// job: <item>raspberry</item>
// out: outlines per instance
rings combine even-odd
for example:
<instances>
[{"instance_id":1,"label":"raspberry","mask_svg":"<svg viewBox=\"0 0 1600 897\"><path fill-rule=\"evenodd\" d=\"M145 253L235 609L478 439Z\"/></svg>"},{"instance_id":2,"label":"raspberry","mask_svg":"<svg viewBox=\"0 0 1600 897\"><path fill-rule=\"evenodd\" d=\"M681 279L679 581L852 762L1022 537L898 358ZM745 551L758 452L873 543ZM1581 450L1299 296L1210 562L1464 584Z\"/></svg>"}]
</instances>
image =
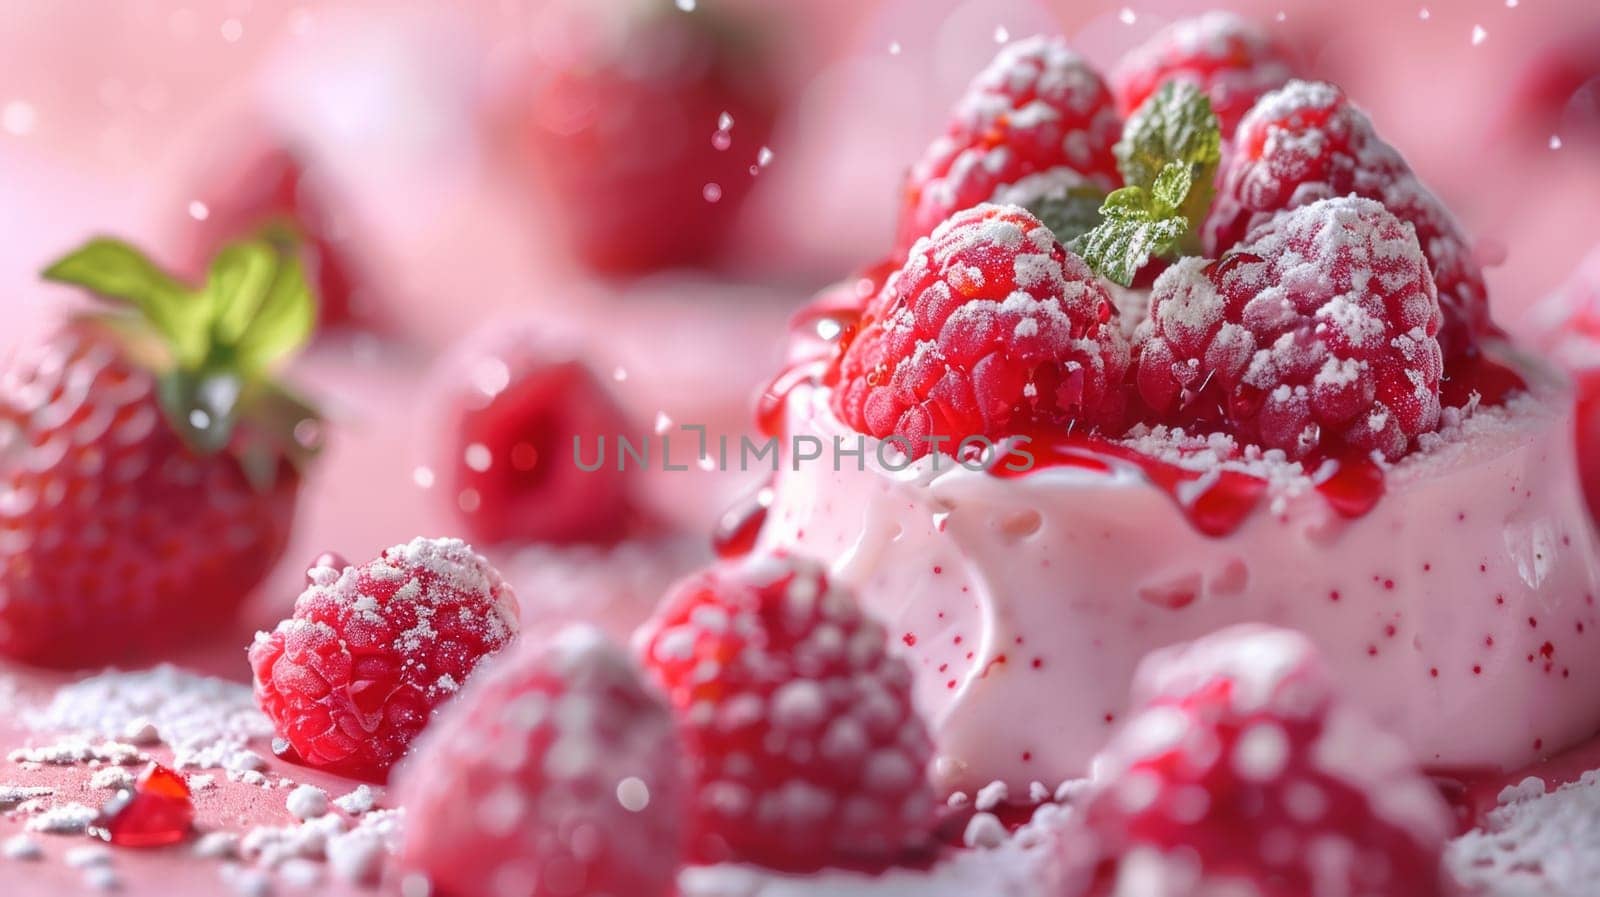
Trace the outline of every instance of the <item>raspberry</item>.
<instances>
[{"instance_id":1,"label":"raspberry","mask_svg":"<svg viewBox=\"0 0 1600 897\"><path fill-rule=\"evenodd\" d=\"M1394 215L1412 225L1432 271L1444 320L1438 337L1447 360L1474 356L1480 338L1493 332L1483 274L1471 251L1468 238L1446 208L1421 183L1398 152L1379 138L1369 119L1333 85L1296 81L1264 97L1241 123L1219 173L1217 194L1204 227L1207 248L1217 256L1244 238L1250 230L1283 211L1323 199L1354 195L1382 202Z\"/></svg>"},{"instance_id":2,"label":"raspberry","mask_svg":"<svg viewBox=\"0 0 1600 897\"><path fill-rule=\"evenodd\" d=\"M688 745L695 791L689 815L691 857L700 862L746 861L797 873L832 865L883 866L930 839L934 798L925 774L932 743L911 702L911 672L901 660L888 656L884 629L863 615L850 592L829 583L819 563L786 556L760 556L706 570L675 587L637 637L645 665L666 690Z\"/></svg>"},{"instance_id":3,"label":"raspberry","mask_svg":"<svg viewBox=\"0 0 1600 897\"><path fill-rule=\"evenodd\" d=\"M1113 414L1129 351L1107 291L1082 261L1059 244L1040 220L1020 208L985 205L960 212L915 246L909 258L869 306L860 332L843 354L833 395L833 409L850 427L879 438L898 436L913 457L923 457L931 447L954 454L959 441L972 437L996 439L1031 426L1097 425Z\"/></svg>"},{"instance_id":4,"label":"raspberry","mask_svg":"<svg viewBox=\"0 0 1600 897\"><path fill-rule=\"evenodd\" d=\"M1140 666L1134 684L1135 713L1094 762L1095 780L1085 818L1109 854L1117 893L1184 895L1232 894L1273 897L1337 894L1367 897L1426 897L1440 894L1439 856L1451 829L1450 813L1431 783L1415 766L1401 744L1335 696L1330 678L1304 635L1257 625L1243 625L1152 654Z\"/></svg>"},{"instance_id":5,"label":"raspberry","mask_svg":"<svg viewBox=\"0 0 1600 897\"><path fill-rule=\"evenodd\" d=\"M506 646L519 629L515 595L491 566L460 540L419 538L383 551L379 557L361 566L314 568L307 573L311 583L296 601L293 615L270 633L259 632L249 650L257 701L279 733L306 764L354 776L381 780L427 723L432 710L455 694L481 660Z\"/></svg>"},{"instance_id":6,"label":"raspberry","mask_svg":"<svg viewBox=\"0 0 1600 897\"><path fill-rule=\"evenodd\" d=\"M680 15L657 4L597 4L584 0L542 3L533 24L538 50L509 111L517 141L551 211L550 222L565 232L577 257L602 273L627 274L714 261L731 242L747 198L762 180L751 173L761 171L779 105L772 53L763 52L764 35L747 19L730 15L727 4L705 4L693 15Z\"/></svg>"},{"instance_id":7,"label":"raspberry","mask_svg":"<svg viewBox=\"0 0 1600 897\"><path fill-rule=\"evenodd\" d=\"M600 453L600 439L613 446L619 437L637 433L600 379L575 354L524 328L497 331L491 341L472 340L470 358L446 374L449 411L455 426L446 431L444 469L449 478L448 498L470 537L481 543L517 541L562 542L612 542L624 536L629 521L631 477L612 460L592 471L579 468L579 458L591 466ZM574 439L581 439L579 457L574 456Z\"/></svg>"},{"instance_id":8,"label":"raspberry","mask_svg":"<svg viewBox=\"0 0 1600 897\"><path fill-rule=\"evenodd\" d=\"M479 895L661 897L672 895L682 848L681 824L685 793L683 759L670 714L660 697L644 688L629 658L594 627L581 625L564 628L547 640L524 644L491 661L432 727L396 775L408 819L399 860L403 869L426 877L438 897L475 897Z\"/></svg>"},{"instance_id":9,"label":"raspberry","mask_svg":"<svg viewBox=\"0 0 1600 897\"><path fill-rule=\"evenodd\" d=\"M1166 27L1124 56L1108 79L1122 116L1130 116L1166 81L1180 81L1193 84L1209 96L1225 138L1233 134L1241 119L1263 94L1283 86L1293 75L1285 53L1259 25L1231 12L1211 11L1196 17L1179 20Z\"/></svg>"},{"instance_id":10,"label":"raspberry","mask_svg":"<svg viewBox=\"0 0 1600 897\"><path fill-rule=\"evenodd\" d=\"M1135 378L1142 398L1160 415L1221 416L1242 439L1301 458L1318 451L1331 455L1340 444L1397 458L1417 436L1437 427L1442 363L1436 337L1440 317L1432 278L1411 229L1374 201L1350 198L1318 201L1271 220L1220 261L1185 258L1162 275L1152 292L1150 317L1143 327Z\"/></svg>"},{"instance_id":11,"label":"raspberry","mask_svg":"<svg viewBox=\"0 0 1600 897\"><path fill-rule=\"evenodd\" d=\"M1112 150L1122 128L1110 95L1099 75L1060 39L1038 36L1007 45L973 81L956 107L946 133L933 142L908 175L895 255L903 255L914 243L954 213L995 199L998 190L1031 175L1067 168L1108 191L1122 182Z\"/></svg>"}]
</instances>

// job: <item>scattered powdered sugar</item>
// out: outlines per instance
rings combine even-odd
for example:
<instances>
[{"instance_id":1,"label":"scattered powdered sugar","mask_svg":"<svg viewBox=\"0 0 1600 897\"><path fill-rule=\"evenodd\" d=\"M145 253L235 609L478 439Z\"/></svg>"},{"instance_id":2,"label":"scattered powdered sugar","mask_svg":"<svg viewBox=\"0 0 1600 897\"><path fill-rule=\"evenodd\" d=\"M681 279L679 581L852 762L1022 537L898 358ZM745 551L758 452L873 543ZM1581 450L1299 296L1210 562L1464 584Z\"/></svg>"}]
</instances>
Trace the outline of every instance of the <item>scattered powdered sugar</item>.
<instances>
[{"instance_id":1,"label":"scattered powdered sugar","mask_svg":"<svg viewBox=\"0 0 1600 897\"><path fill-rule=\"evenodd\" d=\"M1500 805L1488 813L1483 826L1456 839L1447 847L1444 863L1460 884L1473 891L1501 897L1585 897L1594 893L1594 883L1600 879L1600 853L1594 846L1600 843L1600 769L1584 773L1579 780L1547 793L1543 782L1533 777L1500 793Z\"/></svg>"},{"instance_id":2,"label":"scattered powdered sugar","mask_svg":"<svg viewBox=\"0 0 1600 897\"><path fill-rule=\"evenodd\" d=\"M376 793L371 786L363 784L347 794L335 799L333 803L341 810L353 816L360 816L372 810L376 803Z\"/></svg>"},{"instance_id":3,"label":"scattered powdered sugar","mask_svg":"<svg viewBox=\"0 0 1600 897\"><path fill-rule=\"evenodd\" d=\"M18 834L7 838L4 842L0 842L0 855L9 860L18 861L36 861L43 858L43 852L38 842L27 834Z\"/></svg>"},{"instance_id":4,"label":"scattered powdered sugar","mask_svg":"<svg viewBox=\"0 0 1600 897\"><path fill-rule=\"evenodd\" d=\"M289 793L285 805L292 816L303 821L327 815L329 806L329 794L322 789L309 785L301 785Z\"/></svg>"},{"instance_id":5,"label":"scattered powdered sugar","mask_svg":"<svg viewBox=\"0 0 1600 897\"><path fill-rule=\"evenodd\" d=\"M79 803L71 803L46 810L30 818L25 825L26 831L50 834L79 834L85 832L98 817L99 811L95 808Z\"/></svg>"},{"instance_id":6,"label":"scattered powdered sugar","mask_svg":"<svg viewBox=\"0 0 1600 897\"><path fill-rule=\"evenodd\" d=\"M135 784L135 776L128 770L119 766L101 768L91 776L89 784L91 788L106 790L120 790L130 788Z\"/></svg>"},{"instance_id":7,"label":"scattered powdered sugar","mask_svg":"<svg viewBox=\"0 0 1600 897\"><path fill-rule=\"evenodd\" d=\"M7 811L15 809L27 802L53 795L53 788L0 784L0 811Z\"/></svg>"},{"instance_id":8,"label":"scattered powdered sugar","mask_svg":"<svg viewBox=\"0 0 1600 897\"><path fill-rule=\"evenodd\" d=\"M175 767L182 769L225 769L231 779L241 772L263 768L265 761L247 746L250 739L271 737L271 724L257 709L248 685L190 673L168 664L133 672L109 671L62 687L45 708L23 715L27 726L37 732L79 732L88 737L116 738L127 737L142 743L159 736L173 749ZM117 757L133 755L131 759L97 758L106 762L135 763L144 757L132 744L119 744ZM93 755L69 762L89 762Z\"/></svg>"},{"instance_id":9,"label":"scattered powdered sugar","mask_svg":"<svg viewBox=\"0 0 1600 897\"><path fill-rule=\"evenodd\" d=\"M131 765L148 759L146 755L133 745L112 741L92 742L84 738L70 738L49 745L21 748L10 751L6 757L13 763L64 766L82 764L94 764Z\"/></svg>"}]
</instances>

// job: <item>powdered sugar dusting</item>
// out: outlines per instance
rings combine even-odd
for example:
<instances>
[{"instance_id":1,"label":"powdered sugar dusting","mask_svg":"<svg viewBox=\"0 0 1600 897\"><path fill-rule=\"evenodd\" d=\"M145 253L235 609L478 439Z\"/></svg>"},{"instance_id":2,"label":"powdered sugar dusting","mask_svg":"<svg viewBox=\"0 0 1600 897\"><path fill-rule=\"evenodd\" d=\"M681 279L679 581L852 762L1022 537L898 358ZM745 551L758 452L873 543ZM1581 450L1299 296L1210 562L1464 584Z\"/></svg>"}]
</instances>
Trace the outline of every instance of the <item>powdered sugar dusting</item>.
<instances>
[{"instance_id":1,"label":"powdered sugar dusting","mask_svg":"<svg viewBox=\"0 0 1600 897\"><path fill-rule=\"evenodd\" d=\"M92 738L114 738L127 733L132 725L152 725L173 751L176 769L225 769L231 774L260 769L265 763L247 744L253 739L268 738L272 733L270 723L257 709L248 686L216 678L197 675L167 664L142 671L101 673L60 688L44 708L23 714L23 722L37 732L73 732ZM129 744L115 751L124 763L137 762L144 755Z\"/></svg>"},{"instance_id":2,"label":"powdered sugar dusting","mask_svg":"<svg viewBox=\"0 0 1600 897\"><path fill-rule=\"evenodd\" d=\"M1501 793L1498 807L1488 812L1483 826L1456 839L1446 850L1446 866L1461 885L1497 897L1584 897L1593 893L1594 883L1600 879L1600 853L1593 846L1600 843L1600 769L1584 773L1579 780L1548 792L1543 782L1533 777Z\"/></svg>"}]
</instances>

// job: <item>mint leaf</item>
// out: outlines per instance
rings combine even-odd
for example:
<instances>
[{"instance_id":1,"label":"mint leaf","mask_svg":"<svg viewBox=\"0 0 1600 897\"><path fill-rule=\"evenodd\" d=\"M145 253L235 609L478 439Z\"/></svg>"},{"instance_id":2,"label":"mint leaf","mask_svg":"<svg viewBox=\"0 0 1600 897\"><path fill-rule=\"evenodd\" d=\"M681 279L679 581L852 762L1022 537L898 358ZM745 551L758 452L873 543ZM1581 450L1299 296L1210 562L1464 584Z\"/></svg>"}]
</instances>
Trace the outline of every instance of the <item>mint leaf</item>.
<instances>
[{"instance_id":1,"label":"mint leaf","mask_svg":"<svg viewBox=\"0 0 1600 897\"><path fill-rule=\"evenodd\" d=\"M1102 222L1071 245L1101 276L1127 287L1151 256L1198 251L1198 228L1209 206L1221 147L1220 128L1208 97L1191 84L1168 81L1127 120L1122 138L1114 148L1126 186L1112 193L1101 208Z\"/></svg>"},{"instance_id":2,"label":"mint leaf","mask_svg":"<svg viewBox=\"0 0 1600 897\"><path fill-rule=\"evenodd\" d=\"M1169 163L1179 161L1195 165L1195 181L1204 183L1211 178L1200 176L1204 169L1213 175L1220 158L1221 139L1219 124L1207 95L1188 82L1167 81L1127 120L1122 137L1113 149L1126 184L1148 187Z\"/></svg>"},{"instance_id":3,"label":"mint leaf","mask_svg":"<svg viewBox=\"0 0 1600 897\"><path fill-rule=\"evenodd\" d=\"M1169 253L1188 229L1188 221L1160 196L1139 186L1128 186L1113 192L1101 208L1102 223L1072 244L1071 248L1102 276L1123 286L1130 286L1138 270L1154 255ZM1171 182L1183 177L1186 169L1181 165L1174 165L1175 175L1165 175L1164 192L1170 195Z\"/></svg>"},{"instance_id":4,"label":"mint leaf","mask_svg":"<svg viewBox=\"0 0 1600 897\"><path fill-rule=\"evenodd\" d=\"M1069 244L1094 228L1100 221L1099 210L1105 199L1103 192L1093 187L1083 186L1060 193L1043 197L1029 204L1027 208L1051 230L1060 243Z\"/></svg>"},{"instance_id":5,"label":"mint leaf","mask_svg":"<svg viewBox=\"0 0 1600 897\"><path fill-rule=\"evenodd\" d=\"M214 261L206 290L206 301L213 315L211 331L215 350L225 350L240 374L250 379L267 373L274 362L301 346L313 332L317 311L314 296L306 281L298 255L292 246L282 247L263 239L229 245Z\"/></svg>"},{"instance_id":6,"label":"mint leaf","mask_svg":"<svg viewBox=\"0 0 1600 897\"><path fill-rule=\"evenodd\" d=\"M133 306L149 323L170 340L193 327L204 314L187 288L158 267L139 250L120 240L102 237L96 238L52 264L41 273L45 280L84 288L106 298L125 302Z\"/></svg>"}]
</instances>

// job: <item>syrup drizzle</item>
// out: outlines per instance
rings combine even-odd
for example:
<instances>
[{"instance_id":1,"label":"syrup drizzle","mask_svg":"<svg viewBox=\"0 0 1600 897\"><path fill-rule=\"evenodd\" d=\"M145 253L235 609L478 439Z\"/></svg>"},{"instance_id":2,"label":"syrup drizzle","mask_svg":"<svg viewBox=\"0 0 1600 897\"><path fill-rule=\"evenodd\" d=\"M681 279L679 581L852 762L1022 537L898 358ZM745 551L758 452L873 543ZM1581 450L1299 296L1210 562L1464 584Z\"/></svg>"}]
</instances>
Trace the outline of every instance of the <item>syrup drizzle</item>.
<instances>
[{"instance_id":1,"label":"syrup drizzle","mask_svg":"<svg viewBox=\"0 0 1600 897\"><path fill-rule=\"evenodd\" d=\"M712 535L712 546L715 553L720 559L733 559L749 554L754 548L766 519L775 494L773 483L769 480L722 515Z\"/></svg>"}]
</instances>

